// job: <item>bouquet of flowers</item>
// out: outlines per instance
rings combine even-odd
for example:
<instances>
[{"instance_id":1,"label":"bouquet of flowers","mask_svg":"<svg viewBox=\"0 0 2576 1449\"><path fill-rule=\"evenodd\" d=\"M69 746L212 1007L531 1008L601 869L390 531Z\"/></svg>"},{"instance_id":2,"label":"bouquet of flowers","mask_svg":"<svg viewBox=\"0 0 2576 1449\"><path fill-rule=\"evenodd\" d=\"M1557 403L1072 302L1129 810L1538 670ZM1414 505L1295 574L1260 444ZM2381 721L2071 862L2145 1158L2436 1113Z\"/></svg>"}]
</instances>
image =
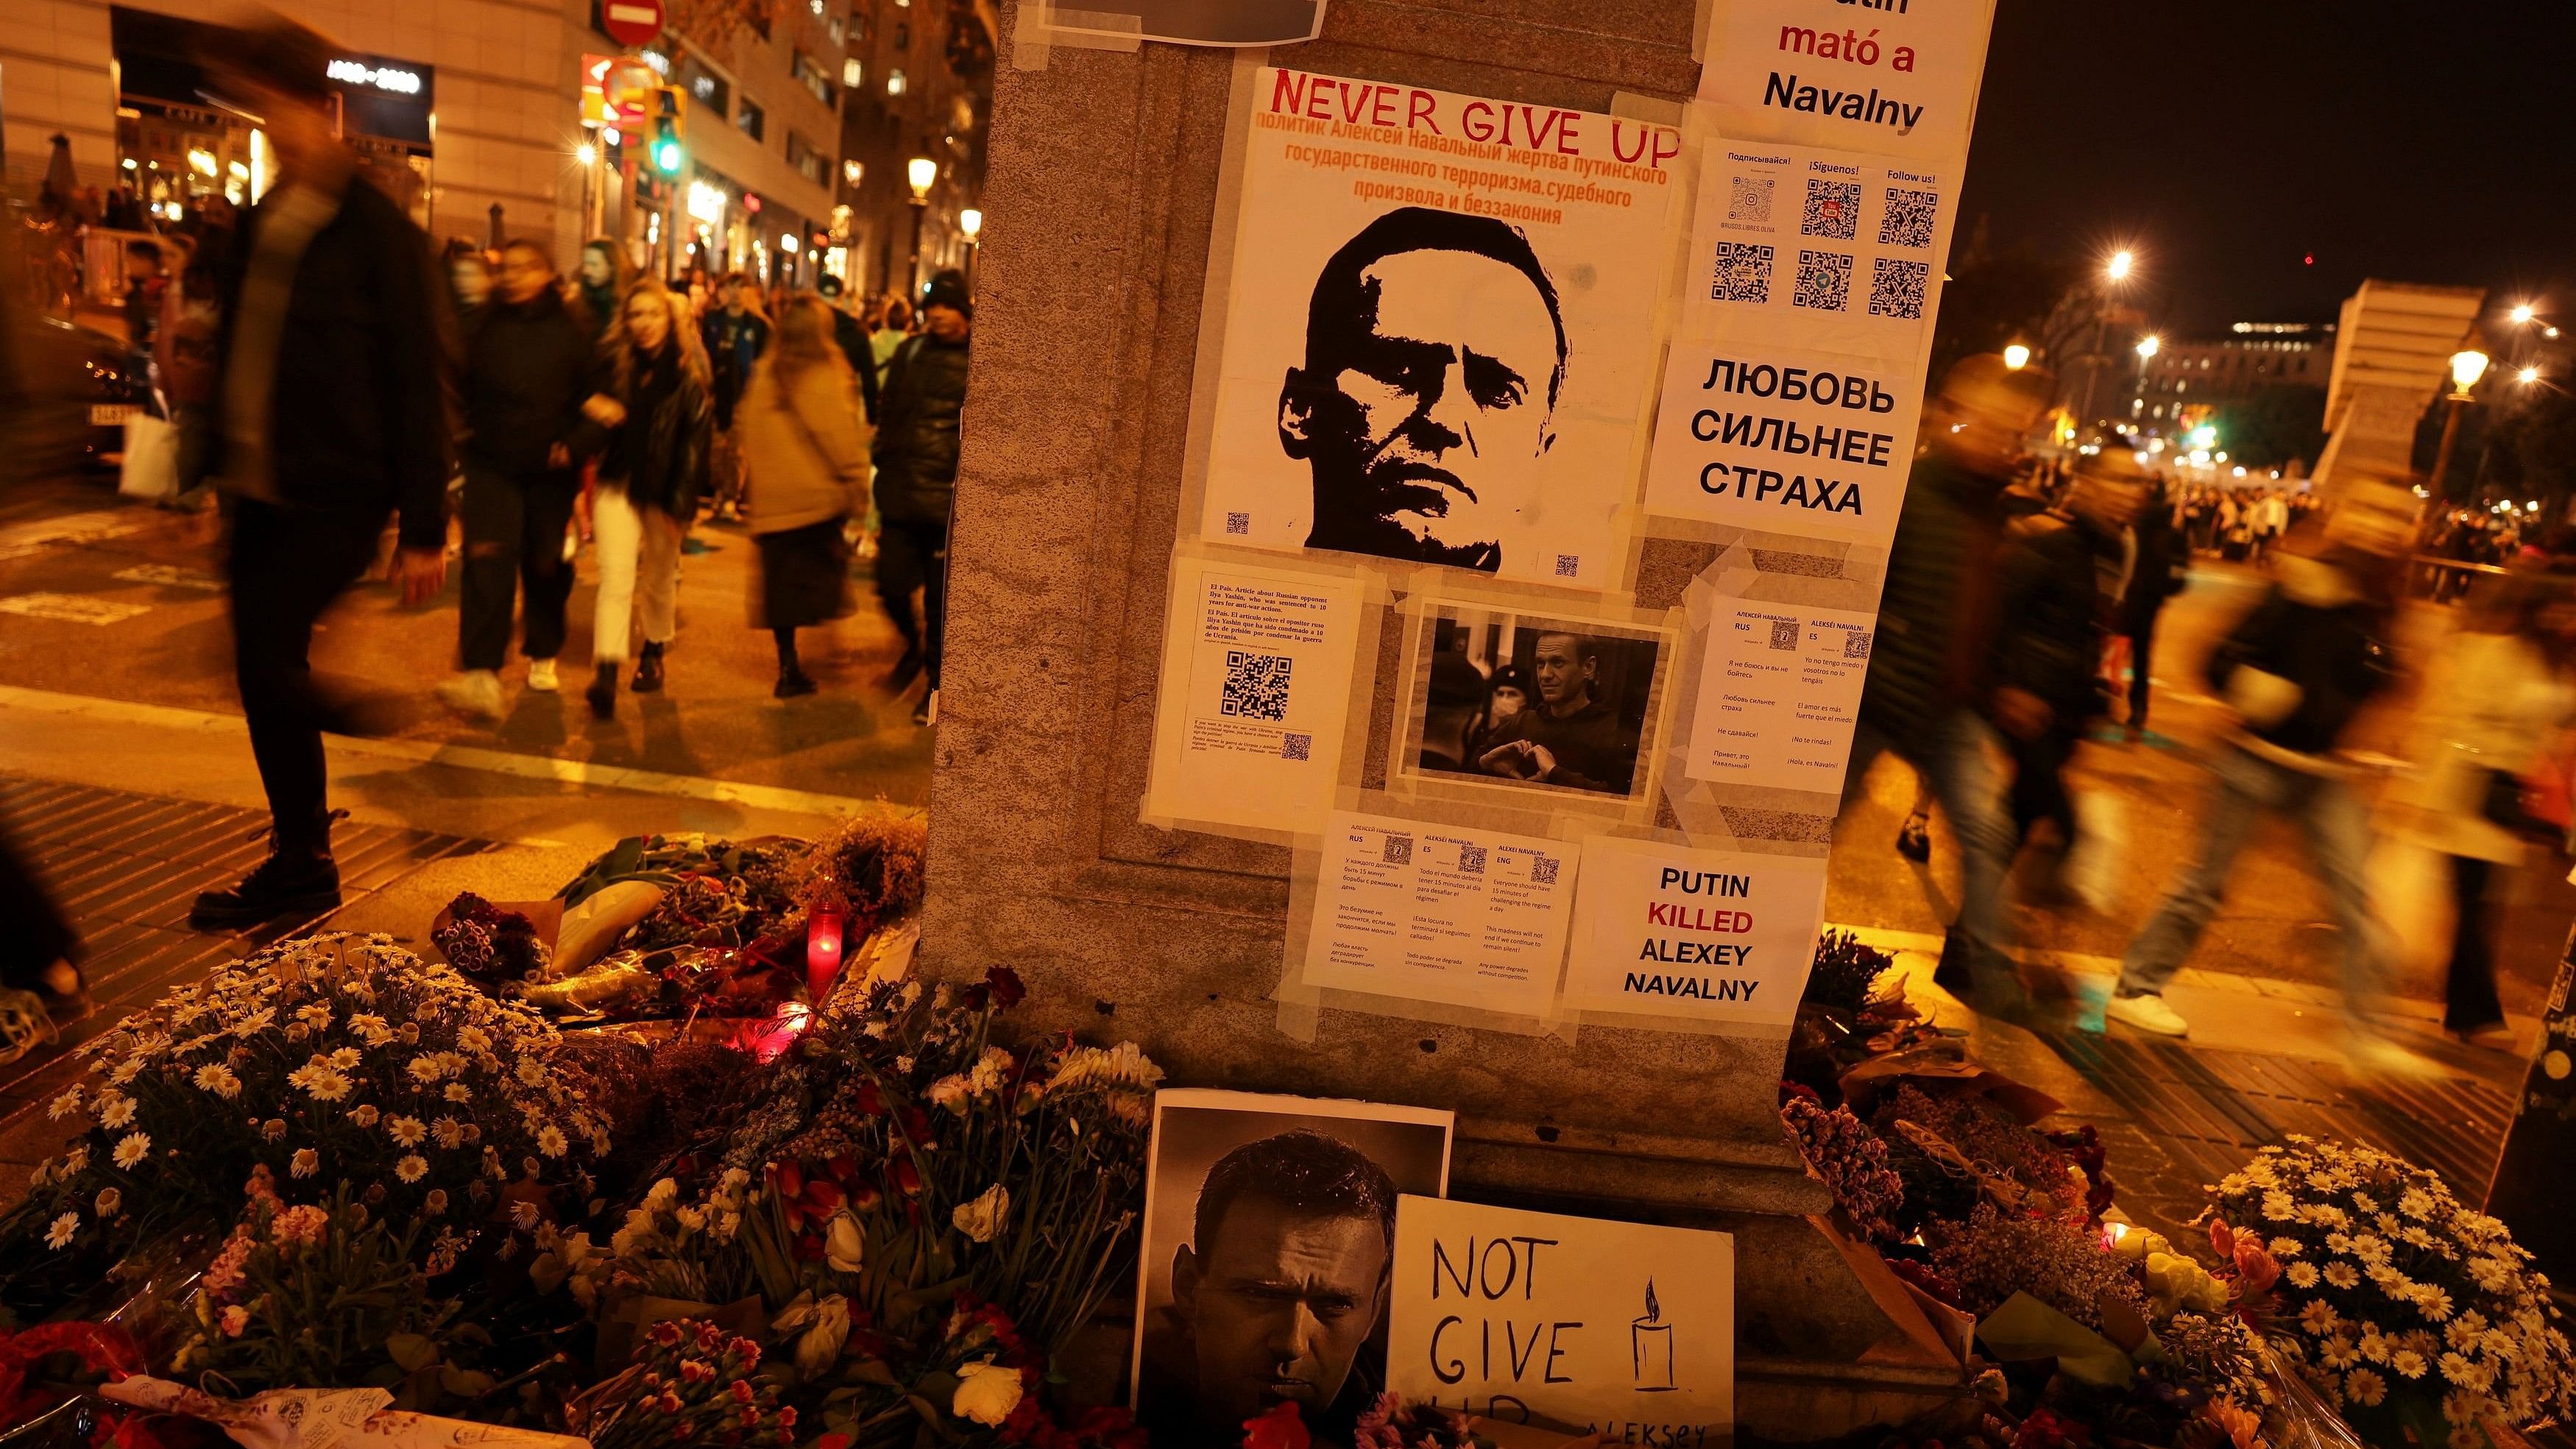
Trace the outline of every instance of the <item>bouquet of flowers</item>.
<instances>
[{"instance_id":1,"label":"bouquet of flowers","mask_svg":"<svg viewBox=\"0 0 2576 1449\"><path fill-rule=\"evenodd\" d=\"M446 924L432 933L432 941L450 965L463 974L486 985L539 980L549 964L549 948L538 938L534 925L524 913L502 910L480 896L468 891L457 896L448 906Z\"/></svg>"},{"instance_id":2,"label":"bouquet of flowers","mask_svg":"<svg viewBox=\"0 0 2576 1449\"><path fill-rule=\"evenodd\" d=\"M2215 1188L2213 1242L2244 1273L2278 1272L2274 1294L2261 1316L2264 1329L2365 1439L2383 1446L2492 1446L2496 1429L2566 1417L2576 1405L2569 1344L2543 1278L2499 1221L2462 1205L2438 1176L2371 1148L2293 1135L2287 1147L2269 1147Z\"/></svg>"},{"instance_id":3,"label":"bouquet of flowers","mask_svg":"<svg viewBox=\"0 0 2576 1449\"><path fill-rule=\"evenodd\" d=\"M569 1406L571 1423L598 1449L655 1449L684 1442L746 1446L795 1445L798 1410L780 1402L778 1384L758 1374L761 1346L746 1337L727 1335L715 1323L697 1320L666 1320L650 1325L630 1367L584 1392Z\"/></svg>"},{"instance_id":4,"label":"bouquet of flowers","mask_svg":"<svg viewBox=\"0 0 2576 1449\"><path fill-rule=\"evenodd\" d=\"M0 1302L30 1318L51 1313L142 1240L194 1220L230 1221L240 1211L242 1184L264 1169L282 1198L318 1204L349 1183L366 1207L425 1253L459 1254L479 1235L500 1198L526 1211L590 1196L586 1164L608 1147L605 1121L590 1107L582 1078L557 1058L555 1029L531 1009L495 1001L454 970L425 962L381 937L334 933L279 944L174 992L89 1046L89 1076L51 1101L47 1114L79 1136L35 1171L31 1195L0 1221Z\"/></svg>"}]
</instances>

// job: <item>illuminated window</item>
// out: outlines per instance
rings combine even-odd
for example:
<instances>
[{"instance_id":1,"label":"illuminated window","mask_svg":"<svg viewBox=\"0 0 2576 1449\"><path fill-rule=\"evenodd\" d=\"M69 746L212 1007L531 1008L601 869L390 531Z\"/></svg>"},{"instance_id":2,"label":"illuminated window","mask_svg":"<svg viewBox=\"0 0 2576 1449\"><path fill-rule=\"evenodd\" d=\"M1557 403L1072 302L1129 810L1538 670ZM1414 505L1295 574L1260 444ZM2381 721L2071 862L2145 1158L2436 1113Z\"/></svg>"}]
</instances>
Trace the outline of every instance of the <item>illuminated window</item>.
<instances>
[{"instance_id":1,"label":"illuminated window","mask_svg":"<svg viewBox=\"0 0 2576 1449\"><path fill-rule=\"evenodd\" d=\"M842 74L842 82L845 87L855 89L862 85L864 72L862 62L856 58L847 58L844 63Z\"/></svg>"},{"instance_id":2,"label":"illuminated window","mask_svg":"<svg viewBox=\"0 0 2576 1449\"><path fill-rule=\"evenodd\" d=\"M906 86L905 73L899 68L889 70L886 82L886 92L889 97L899 97L905 94Z\"/></svg>"}]
</instances>

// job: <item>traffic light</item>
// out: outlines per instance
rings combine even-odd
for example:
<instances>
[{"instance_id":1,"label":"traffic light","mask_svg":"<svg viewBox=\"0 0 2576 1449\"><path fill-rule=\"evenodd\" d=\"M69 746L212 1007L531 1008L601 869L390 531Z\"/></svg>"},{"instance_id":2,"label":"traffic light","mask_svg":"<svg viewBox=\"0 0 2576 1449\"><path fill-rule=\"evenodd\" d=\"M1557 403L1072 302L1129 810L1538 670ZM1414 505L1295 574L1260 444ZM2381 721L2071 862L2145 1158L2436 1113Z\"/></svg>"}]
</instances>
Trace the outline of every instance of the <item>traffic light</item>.
<instances>
[{"instance_id":1,"label":"traffic light","mask_svg":"<svg viewBox=\"0 0 2576 1449\"><path fill-rule=\"evenodd\" d=\"M675 176L681 168L683 153L681 142L683 116L680 95L675 88L663 87L658 89L653 135L649 153L654 167L665 176Z\"/></svg>"}]
</instances>

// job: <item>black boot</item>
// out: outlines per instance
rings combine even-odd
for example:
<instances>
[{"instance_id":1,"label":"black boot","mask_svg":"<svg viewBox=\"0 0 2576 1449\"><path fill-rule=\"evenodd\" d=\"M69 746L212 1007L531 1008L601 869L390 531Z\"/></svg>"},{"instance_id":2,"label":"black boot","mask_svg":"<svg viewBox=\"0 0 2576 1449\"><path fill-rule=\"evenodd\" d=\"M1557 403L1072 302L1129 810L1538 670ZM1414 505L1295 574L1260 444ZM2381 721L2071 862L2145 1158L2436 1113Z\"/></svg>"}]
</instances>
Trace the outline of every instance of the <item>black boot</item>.
<instances>
[{"instance_id":1,"label":"black boot","mask_svg":"<svg viewBox=\"0 0 2576 1449\"><path fill-rule=\"evenodd\" d=\"M664 677L663 662L663 644L647 642L643 646L636 664L630 687L636 693L641 694L658 692L662 688Z\"/></svg>"},{"instance_id":2,"label":"black boot","mask_svg":"<svg viewBox=\"0 0 2576 1449\"><path fill-rule=\"evenodd\" d=\"M236 930L290 917L315 918L341 905L340 878L328 845L293 845L278 843L267 858L234 887L205 891L197 897L188 922L198 929Z\"/></svg>"},{"instance_id":3,"label":"black boot","mask_svg":"<svg viewBox=\"0 0 2576 1449\"><path fill-rule=\"evenodd\" d=\"M595 716L603 719L613 717L618 689L618 675L620 666L616 661L598 663L595 667L594 679L585 691L585 697Z\"/></svg>"}]
</instances>

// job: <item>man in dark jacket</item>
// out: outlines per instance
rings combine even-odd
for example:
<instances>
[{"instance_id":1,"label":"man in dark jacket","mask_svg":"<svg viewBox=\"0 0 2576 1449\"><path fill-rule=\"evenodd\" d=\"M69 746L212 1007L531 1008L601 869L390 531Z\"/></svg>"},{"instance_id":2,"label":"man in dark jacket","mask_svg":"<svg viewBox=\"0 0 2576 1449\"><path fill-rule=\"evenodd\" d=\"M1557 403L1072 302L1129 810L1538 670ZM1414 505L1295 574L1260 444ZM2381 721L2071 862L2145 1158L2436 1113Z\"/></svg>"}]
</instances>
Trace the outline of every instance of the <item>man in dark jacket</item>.
<instances>
[{"instance_id":1,"label":"man in dark jacket","mask_svg":"<svg viewBox=\"0 0 2576 1449\"><path fill-rule=\"evenodd\" d=\"M594 332L587 318L566 301L550 260L538 243L521 240L505 245L494 297L472 324L465 348L463 460L465 479L460 511L465 543L459 621L462 674L440 686L441 699L467 714L495 720L504 710L499 674L510 640L514 593L525 591L524 649L530 690L553 694L558 684L556 661L566 633L565 608L574 576L563 547L580 482L571 450L592 366Z\"/></svg>"},{"instance_id":2,"label":"man in dark jacket","mask_svg":"<svg viewBox=\"0 0 2576 1449\"><path fill-rule=\"evenodd\" d=\"M217 68L230 97L263 119L280 178L245 220L225 292L221 380L216 395L219 482L236 498L229 568L236 669L251 742L272 812L271 855L236 886L202 893L190 918L201 927L238 927L337 906L340 882L331 852L323 730L335 713L315 690L308 656L314 625L327 606L371 565L388 514L401 520L392 575L406 604L423 603L443 587L450 358L439 289L426 238L392 200L356 175L356 157L337 136L335 108L323 76L338 47L307 28L273 15L239 36Z\"/></svg>"},{"instance_id":3,"label":"man in dark jacket","mask_svg":"<svg viewBox=\"0 0 2576 1449\"><path fill-rule=\"evenodd\" d=\"M868 328L845 304L843 283L840 278L827 273L817 281L817 291L833 310L835 343L855 373L859 384L864 415L872 426L878 421L879 394L874 355Z\"/></svg>"},{"instance_id":4,"label":"man in dark jacket","mask_svg":"<svg viewBox=\"0 0 2576 1449\"><path fill-rule=\"evenodd\" d=\"M756 283L740 272L727 275L720 287L721 306L707 313L701 324L701 338L710 364L715 440L712 461L714 517L727 520L737 517L746 471L733 425L735 409L770 338L770 323L751 306L758 293Z\"/></svg>"},{"instance_id":5,"label":"man in dark jacket","mask_svg":"<svg viewBox=\"0 0 2576 1449\"><path fill-rule=\"evenodd\" d=\"M2111 603L2119 594L2127 528L2138 512L2150 479L2132 452L2115 444L2087 462L2066 492L2064 507L2014 523L1998 560L1998 610L1990 673L1994 686L1989 713L2015 763L2011 808L2017 839L2042 819L2056 822L2062 845L2073 846L2077 827L2062 774L2088 721L2100 710L2099 672Z\"/></svg>"},{"instance_id":6,"label":"man in dark jacket","mask_svg":"<svg viewBox=\"0 0 2576 1449\"><path fill-rule=\"evenodd\" d=\"M1915 461L1893 542L1846 784L1846 797L1860 792L1873 761L1892 750L1933 786L1962 853L1959 917L1948 933L1937 978L1946 988L1966 990L1974 968L2009 976L2002 888L2011 835L2001 813L2001 784L1986 762L1984 728L1970 706L1980 698L1993 620L1992 563L2000 532L2000 502L2028 434L2052 399L2056 380L2041 368L2010 369L1999 355L1963 358L1924 407L1925 452Z\"/></svg>"},{"instance_id":7,"label":"man in dark jacket","mask_svg":"<svg viewBox=\"0 0 2576 1449\"><path fill-rule=\"evenodd\" d=\"M950 269L932 278L924 304L925 333L905 340L888 362L873 456L876 469L874 494L882 528L875 576L881 601L908 647L889 684L899 691L925 670L929 688L915 714L916 724L935 720L944 626L946 553L959 451L960 418L966 395L973 309L960 274ZM910 598L916 587L924 594L917 620Z\"/></svg>"},{"instance_id":8,"label":"man in dark jacket","mask_svg":"<svg viewBox=\"0 0 2576 1449\"><path fill-rule=\"evenodd\" d=\"M2144 738L2151 697L2151 667L2156 625L2164 605L2187 585L2189 553L2183 531L2176 519L2177 508L2161 480L2152 486L2131 531L2134 547L2126 585L2118 610L2117 627L2128 642L2131 674L2125 727L2132 738Z\"/></svg>"},{"instance_id":9,"label":"man in dark jacket","mask_svg":"<svg viewBox=\"0 0 2576 1449\"><path fill-rule=\"evenodd\" d=\"M2355 1009L2379 987L2388 965L2386 934L2372 911L2363 871L2370 844L2367 808L2346 783L2353 770L2335 755L2346 731L2363 706L2384 691L2395 675L2390 638L2413 531L2415 497L2404 483L2363 478L2341 483L2322 546L2283 554L2276 583L2219 646L2209 664L2209 684L2230 712L2225 740L2211 753L2212 787L2195 846L2128 952L2104 1017L2158 1035L2184 1036L2189 1023L2162 998L2222 899L2234 861L2263 811L2276 811L2299 820L2343 940L2346 1001ZM2367 1033L2357 1033L2350 1048L2367 1065L2404 1059L2402 1051Z\"/></svg>"},{"instance_id":10,"label":"man in dark jacket","mask_svg":"<svg viewBox=\"0 0 2576 1449\"><path fill-rule=\"evenodd\" d=\"M1539 688L1540 702L1495 726L1480 746L1476 767L1488 775L1619 795L1627 794L1633 786L1640 732L1623 721L1617 702L1601 697L1601 648L1596 640L1566 631L1541 632L1534 644L1533 668Z\"/></svg>"}]
</instances>

